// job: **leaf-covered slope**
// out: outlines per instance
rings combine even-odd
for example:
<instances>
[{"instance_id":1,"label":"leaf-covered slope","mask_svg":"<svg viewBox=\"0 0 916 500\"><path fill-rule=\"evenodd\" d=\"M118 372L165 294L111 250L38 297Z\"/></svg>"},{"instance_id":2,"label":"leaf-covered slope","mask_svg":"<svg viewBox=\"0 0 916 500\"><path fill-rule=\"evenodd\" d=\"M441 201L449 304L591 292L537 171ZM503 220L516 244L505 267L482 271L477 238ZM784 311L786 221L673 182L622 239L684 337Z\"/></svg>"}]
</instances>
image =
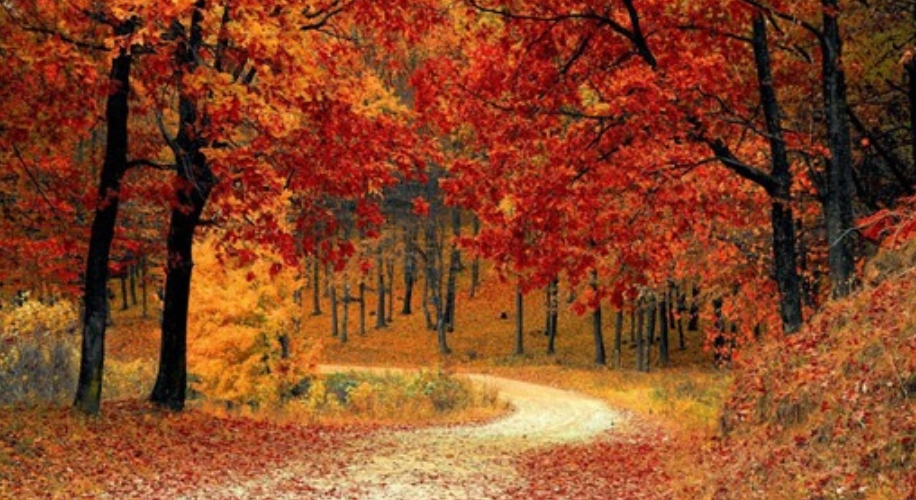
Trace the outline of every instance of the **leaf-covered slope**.
<instances>
[{"instance_id":1,"label":"leaf-covered slope","mask_svg":"<svg viewBox=\"0 0 916 500\"><path fill-rule=\"evenodd\" d=\"M916 497L916 311L916 244L908 250L877 257L866 273L872 283L852 298L834 303L813 320L803 332L788 339L772 339L747 355L721 419L723 437L702 457L706 476L697 479L708 498L824 498L902 499Z\"/></svg>"}]
</instances>

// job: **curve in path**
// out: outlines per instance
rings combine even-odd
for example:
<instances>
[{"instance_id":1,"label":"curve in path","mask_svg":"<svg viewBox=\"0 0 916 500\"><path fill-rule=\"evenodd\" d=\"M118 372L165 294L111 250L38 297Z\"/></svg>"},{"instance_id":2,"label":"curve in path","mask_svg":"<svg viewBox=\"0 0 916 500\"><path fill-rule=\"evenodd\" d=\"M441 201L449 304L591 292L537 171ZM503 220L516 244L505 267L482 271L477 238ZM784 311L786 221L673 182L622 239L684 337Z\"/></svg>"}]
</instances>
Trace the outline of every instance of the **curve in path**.
<instances>
[{"instance_id":1,"label":"curve in path","mask_svg":"<svg viewBox=\"0 0 916 500\"><path fill-rule=\"evenodd\" d=\"M515 409L510 415L485 424L415 430L381 432L362 442L355 442L341 452L350 458L345 465L330 475L316 477L308 472L307 462L294 463L266 477L227 487L221 492L208 491L206 498L285 499L365 499L369 500L422 499L507 499L506 492L521 481L513 465L519 454L532 448L593 439L612 428L622 417L601 401L577 393L490 375L467 374L471 380L494 389ZM322 367L323 372L367 370L355 367ZM367 369L371 371L393 371L389 370ZM185 498L205 498L193 495Z\"/></svg>"}]
</instances>

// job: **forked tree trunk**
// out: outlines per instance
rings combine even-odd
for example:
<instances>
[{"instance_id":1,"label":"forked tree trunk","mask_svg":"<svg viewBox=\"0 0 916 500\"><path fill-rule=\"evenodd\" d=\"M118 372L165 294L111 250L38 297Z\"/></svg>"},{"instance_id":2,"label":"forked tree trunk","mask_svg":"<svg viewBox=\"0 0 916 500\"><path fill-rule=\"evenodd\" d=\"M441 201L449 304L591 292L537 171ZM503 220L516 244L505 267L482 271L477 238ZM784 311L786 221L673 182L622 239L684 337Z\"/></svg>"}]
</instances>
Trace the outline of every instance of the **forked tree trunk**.
<instances>
[{"instance_id":1,"label":"forked tree trunk","mask_svg":"<svg viewBox=\"0 0 916 500\"><path fill-rule=\"evenodd\" d=\"M175 141L176 145L175 155L177 173L180 180L176 189L176 204L171 213L167 245L168 258L162 329L162 340L157 378L150 399L159 406L178 411L184 408L187 391L187 325L193 264L192 251L194 234L211 191L216 182L202 148L206 145L202 138L199 110L195 97L181 92L179 98L179 131ZM186 76L197 68L199 54L203 41L202 31L204 1L197 1L191 17L190 36L183 50L177 52L178 63Z\"/></svg>"}]
</instances>

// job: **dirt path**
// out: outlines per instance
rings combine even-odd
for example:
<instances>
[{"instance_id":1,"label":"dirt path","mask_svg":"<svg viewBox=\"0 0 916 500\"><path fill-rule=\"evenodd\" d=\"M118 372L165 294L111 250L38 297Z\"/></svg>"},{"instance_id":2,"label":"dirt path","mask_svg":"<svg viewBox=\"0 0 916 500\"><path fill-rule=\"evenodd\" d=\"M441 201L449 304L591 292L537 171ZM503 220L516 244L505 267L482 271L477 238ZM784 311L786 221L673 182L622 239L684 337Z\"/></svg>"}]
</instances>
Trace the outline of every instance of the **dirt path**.
<instances>
[{"instance_id":1,"label":"dirt path","mask_svg":"<svg viewBox=\"0 0 916 500\"><path fill-rule=\"evenodd\" d=\"M339 468L319 474L310 469L306 450L304 459L256 480L226 486L219 491L202 491L183 498L234 499L375 499L382 500L405 499L493 499L508 498L508 490L517 489L520 479L514 465L515 459L523 452L555 445L587 441L611 429L623 418L600 401L575 393L489 375L467 375L474 381L497 389L502 397L512 405L515 411L505 417L483 425L404 431L391 431L375 434L369 439L351 443L347 449L340 450L341 456L350 457Z\"/></svg>"}]
</instances>

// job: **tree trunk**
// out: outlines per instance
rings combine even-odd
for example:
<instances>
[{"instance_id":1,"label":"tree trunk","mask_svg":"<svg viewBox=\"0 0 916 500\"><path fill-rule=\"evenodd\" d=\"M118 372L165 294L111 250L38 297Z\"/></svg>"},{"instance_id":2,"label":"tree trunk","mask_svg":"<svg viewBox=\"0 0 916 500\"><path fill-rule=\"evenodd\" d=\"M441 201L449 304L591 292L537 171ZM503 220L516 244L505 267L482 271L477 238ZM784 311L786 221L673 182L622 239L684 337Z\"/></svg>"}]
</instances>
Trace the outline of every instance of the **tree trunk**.
<instances>
[{"instance_id":1,"label":"tree trunk","mask_svg":"<svg viewBox=\"0 0 916 500\"><path fill-rule=\"evenodd\" d=\"M471 268L471 282L469 295L473 299L480 284L480 259L475 255L472 261ZM473 236L476 238L479 234L480 230L480 220L475 213L472 219Z\"/></svg>"},{"instance_id":2,"label":"tree trunk","mask_svg":"<svg viewBox=\"0 0 916 500\"><path fill-rule=\"evenodd\" d=\"M435 315L435 328L439 350L440 354L446 355L451 353L447 340L447 331L445 322L444 305L442 299L442 294L439 271L440 267L438 262L440 254L438 247L436 236L436 228L434 219L429 221L426 232L427 250L426 255L427 259L426 263L427 267L426 271L429 289L430 298L433 306L433 311Z\"/></svg>"},{"instance_id":3,"label":"tree trunk","mask_svg":"<svg viewBox=\"0 0 916 500\"><path fill-rule=\"evenodd\" d=\"M384 269L384 260L382 254L381 242L377 248L376 263L377 285L376 323L375 328L380 329L385 328L387 325L385 320L386 314L385 300L386 300L385 278Z\"/></svg>"},{"instance_id":4,"label":"tree trunk","mask_svg":"<svg viewBox=\"0 0 916 500\"><path fill-rule=\"evenodd\" d=\"M349 306L351 301L350 292L350 286L345 277L345 281L343 285L343 297L342 318L340 336L341 343L346 343L348 340L348 332Z\"/></svg>"},{"instance_id":5,"label":"tree trunk","mask_svg":"<svg viewBox=\"0 0 916 500\"><path fill-rule=\"evenodd\" d=\"M785 333L792 333L798 330L802 323L802 312L800 282L796 249L797 244L794 228L794 218L791 202L792 177L786 143L783 137L780 109L774 84L766 31L766 21L761 12L753 20L753 42L759 90L765 116L772 157L771 177L773 181L769 194L772 200L771 213L771 221L773 236L774 273L780 295L780 312Z\"/></svg>"},{"instance_id":6,"label":"tree trunk","mask_svg":"<svg viewBox=\"0 0 916 500\"><path fill-rule=\"evenodd\" d=\"M176 168L180 181L176 188L176 206L172 209L167 242L168 259L158 374L150 399L159 406L178 411L184 408L187 389L187 324L193 263L192 252L194 234L207 200L216 181L201 149L205 146L200 129L198 103L182 90L179 97L179 131L175 141ZM190 37L183 50L177 51L178 61L186 75L194 71L198 63L199 52L202 45L203 2L197 2L191 18Z\"/></svg>"},{"instance_id":7,"label":"tree trunk","mask_svg":"<svg viewBox=\"0 0 916 500\"><path fill-rule=\"evenodd\" d=\"M137 283L138 266L135 264L131 264L129 268L129 288L131 300L131 305L135 308L138 304L137 294L136 287Z\"/></svg>"},{"instance_id":8,"label":"tree trunk","mask_svg":"<svg viewBox=\"0 0 916 500\"><path fill-rule=\"evenodd\" d=\"M614 367L618 369L621 368L622 348L622 339L623 331L624 313L621 309L616 312L614 347Z\"/></svg>"},{"instance_id":9,"label":"tree trunk","mask_svg":"<svg viewBox=\"0 0 916 500\"><path fill-rule=\"evenodd\" d=\"M139 264L140 280L141 294L142 318L145 319L148 317L148 282L147 259L145 255L140 258Z\"/></svg>"},{"instance_id":10,"label":"tree trunk","mask_svg":"<svg viewBox=\"0 0 916 500\"><path fill-rule=\"evenodd\" d=\"M457 282L457 278L458 274L461 270L460 252L458 247L457 240L461 234L461 221L459 208L452 208L452 228L454 240L451 245L449 268L446 289L446 296L445 319L448 331L454 331L455 325Z\"/></svg>"},{"instance_id":11,"label":"tree trunk","mask_svg":"<svg viewBox=\"0 0 916 500\"><path fill-rule=\"evenodd\" d=\"M366 336L366 285L363 277L361 277L358 290L359 296L358 300L359 304L359 320L360 336Z\"/></svg>"},{"instance_id":12,"label":"tree trunk","mask_svg":"<svg viewBox=\"0 0 916 500\"><path fill-rule=\"evenodd\" d=\"M394 310L394 280L395 268L394 259L386 259L386 267L387 279L386 288L388 297L387 308L387 316L386 320L389 324L393 322Z\"/></svg>"},{"instance_id":13,"label":"tree trunk","mask_svg":"<svg viewBox=\"0 0 916 500\"><path fill-rule=\"evenodd\" d=\"M408 315L412 314L412 309L413 291L416 280L416 225L412 224L407 228L405 228L404 255L404 301L401 313L403 315Z\"/></svg>"},{"instance_id":14,"label":"tree trunk","mask_svg":"<svg viewBox=\"0 0 916 500\"><path fill-rule=\"evenodd\" d=\"M547 353L551 355L555 353L555 343L558 326L559 293L558 286L559 282L556 278L549 283L547 291L547 301L548 305L547 316L547 332L548 340Z\"/></svg>"},{"instance_id":15,"label":"tree trunk","mask_svg":"<svg viewBox=\"0 0 916 500\"><path fill-rule=\"evenodd\" d=\"M643 371L645 350L644 347L644 329L647 306L644 299L640 299L637 311L637 326L635 331L636 361L636 371Z\"/></svg>"},{"instance_id":16,"label":"tree trunk","mask_svg":"<svg viewBox=\"0 0 916 500\"><path fill-rule=\"evenodd\" d=\"M666 367L670 364L669 347L669 312L670 314L668 295L663 293L659 309L659 322L660 326L659 349L659 362L662 367Z\"/></svg>"},{"instance_id":17,"label":"tree trunk","mask_svg":"<svg viewBox=\"0 0 916 500\"><path fill-rule=\"evenodd\" d=\"M699 303L699 297L700 291L698 286L695 283L691 285L691 300L689 310L688 330L694 332L699 331L700 308Z\"/></svg>"},{"instance_id":18,"label":"tree trunk","mask_svg":"<svg viewBox=\"0 0 916 500\"><path fill-rule=\"evenodd\" d=\"M644 342L643 371L648 372L650 371L651 359L651 349L656 329L656 323L658 304L655 296L652 294L649 299L646 311L645 332L644 336L647 340Z\"/></svg>"},{"instance_id":19,"label":"tree trunk","mask_svg":"<svg viewBox=\"0 0 916 500\"><path fill-rule=\"evenodd\" d=\"M339 327L338 304L337 289L336 284L331 283L329 278L329 295L331 311L331 335L336 338L339 337Z\"/></svg>"},{"instance_id":20,"label":"tree trunk","mask_svg":"<svg viewBox=\"0 0 916 500\"><path fill-rule=\"evenodd\" d=\"M820 39L822 51L822 74L830 156L828 162L826 202L824 208L827 228L829 272L833 298L845 297L852 291L855 277L853 200L852 157L849 127L847 93L842 57L842 45L838 20L839 10L838 0L822 0L823 12L823 35Z\"/></svg>"},{"instance_id":21,"label":"tree trunk","mask_svg":"<svg viewBox=\"0 0 916 500\"><path fill-rule=\"evenodd\" d=\"M318 316L322 314L321 307L321 269L320 260L317 255L311 256L312 264L312 303L313 307L312 316Z\"/></svg>"},{"instance_id":22,"label":"tree trunk","mask_svg":"<svg viewBox=\"0 0 916 500\"><path fill-rule=\"evenodd\" d=\"M114 237L120 198L119 193L121 180L127 169L128 157L129 78L132 60L130 55L123 49L113 61L110 75L111 89L106 102L107 141L98 192L98 198L91 230L86 265L83 304L83 317L80 368L74 406L82 412L89 414L99 414L100 406L104 364L106 324L109 311L107 286L110 251Z\"/></svg>"},{"instance_id":23,"label":"tree trunk","mask_svg":"<svg viewBox=\"0 0 916 500\"><path fill-rule=\"evenodd\" d=\"M122 303L121 310L125 311L129 309L128 294L128 278L127 274L122 272L123 273L119 277L121 291L120 296L121 294Z\"/></svg>"},{"instance_id":24,"label":"tree trunk","mask_svg":"<svg viewBox=\"0 0 916 500\"><path fill-rule=\"evenodd\" d=\"M916 168L916 54L911 54L909 58L905 61L905 68L907 75L907 95L909 107L910 131L911 164L912 168ZM916 13L916 7L914 7L914 13Z\"/></svg>"},{"instance_id":25,"label":"tree trunk","mask_svg":"<svg viewBox=\"0 0 916 500\"><path fill-rule=\"evenodd\" d=\"M516 315L515 355L524 355L524 296L522 292L521 286L517 286L515 295Z\"/></svg>"},{"instance_id":26,"label":"tree trunk","mask_svg":"<svg viewBox=\"0 0 916 500\"><path fill-rule=\"evenodd\" d=\"M602 309L600 300L594 309L592 319L593 333L595 352L595 363L600 366L605 366L607 363L603 334L602 313ZM597 297L599 291L598 274L593 270L591 278L591 288Z\"/></svg>"}]
</instances>

